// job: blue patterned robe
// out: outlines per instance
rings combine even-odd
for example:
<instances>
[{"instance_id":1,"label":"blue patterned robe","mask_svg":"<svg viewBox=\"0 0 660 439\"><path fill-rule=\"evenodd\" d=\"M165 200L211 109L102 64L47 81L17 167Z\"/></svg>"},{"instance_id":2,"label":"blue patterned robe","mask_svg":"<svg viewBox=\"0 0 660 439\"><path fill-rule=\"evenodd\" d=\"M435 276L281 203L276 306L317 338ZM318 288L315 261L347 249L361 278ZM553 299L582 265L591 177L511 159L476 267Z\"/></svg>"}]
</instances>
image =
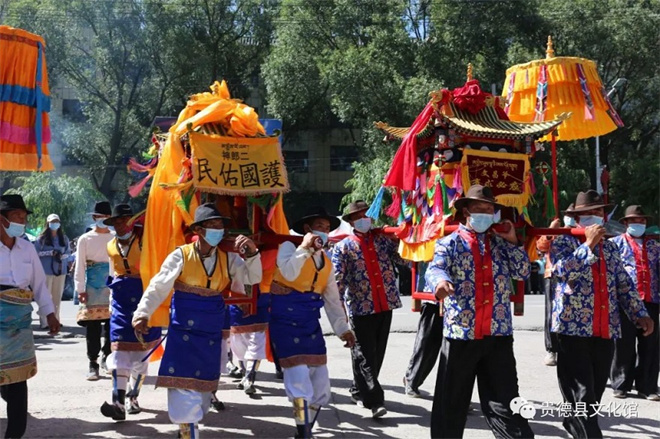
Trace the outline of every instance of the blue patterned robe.
<instances>
[{"instance_id":1,"label":"blue patterned robe","mask_svg":"<svg viewBox=\"0 0 660 439\"><path fill-rule=\"evenodd\" d=\"M332 262L334 266L339 291L347 305L347 311L351 317L375 314L378 310L374 303L374 296L368 274L364 256L359 244L349 236L335 245L332 256ZM393 241L382 235L369 233L367 239L372 239L376 251L385 289L387 308L380 311L386 311L396 309L402 306L397 285L396 275L394 269L394 260L401 264L408 264L399 257L396 245Z\"/></svg>"},{"instance_id":2,"label":"blue patterned robe","mask_svg":"<svg viewBox=\"0 0 660 439\"><path fill-rule=\"evenodd\" d=\"M553 305L551 331L557 333L573 336L588 337L594 336L594 282L591 265L598 262L599 246L593 251L585 244L581 244L577 238L572 236L559 236L553 240L551 248L553 264L553 275L556 280L555 295ZM600 336L606 338L620 338L621 333L620 304L633 323L637 318L649 316L636 290L635 285L623 264L617 247L612 241L603 241L603 248L605 259L608 299L609 332Z\"/></svg>"},{"instance_id":3,"label":"blue patterned robe","mask_svg":"<svg viewBox=\"0 0 660 439\"><path fill-rule=\"evenodd\" d=\"M650 280L650 297L646 296L644 299L645 302L660 303L660 245L657 240L649 239L646 242ZM626 270L637 287L637 271L634 253L632 248L623 235L620 235L610 239L615 243L619 249L625 270Z\"/></svg>"},{"instance_id":4,"label":"blue patterned robe","mask_svg":"<svg viewBox=\"0 0 660 439\"><path fill-rule=\"evenodd\" d=\"M434 291L440 281L447 280L453 283L455 293L444 298L444 337L452 339L467 340L474 340L476 315L475 302L475 263L470 246L458 233L455 232L436 242L433 260L426 271L425 279L428 290ZM477 234L481 254L485 253L485 238L490 240L494 287L494 292L490 330L492 336L510 336L513 332L510 295L515 294L511 279L524 280L530 276L531 266L527 253L521 248L496 235L483 234ZM469 233L474 233L461 224L460 229Z\"/></svg>"}]
</instances>

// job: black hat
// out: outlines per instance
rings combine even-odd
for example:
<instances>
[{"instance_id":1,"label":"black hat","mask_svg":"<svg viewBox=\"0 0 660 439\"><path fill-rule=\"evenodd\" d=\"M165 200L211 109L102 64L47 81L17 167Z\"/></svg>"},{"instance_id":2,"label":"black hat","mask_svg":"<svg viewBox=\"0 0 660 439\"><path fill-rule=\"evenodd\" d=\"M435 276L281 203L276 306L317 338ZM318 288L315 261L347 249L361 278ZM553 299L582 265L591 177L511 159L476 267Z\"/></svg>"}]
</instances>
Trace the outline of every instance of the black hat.
<instances>
[{"instance_id":1,"label":"black hat","mask_svg":"<svg viewBox=\"0 0 660 439\"><path fill-rule=\"evenodd\" d=\"M629 205L626 209L623 217L618 221L622 221L633 218L642 218L651 219L652 216L645 214L643 210L641 205Z\"/></svg>"},{"instance_id":2,"label":"black hat","mask_svg":"<svg viewBox=\"0 0 660 439\"><path fill-rule=\"evenodd\" d=\"M112 225L116 219L123 217L132 217L134 214L132 208L127 204L118 204L113 208L111 217L102 222L106 225Z\"/></svg>"},{"instance_id":3,"label":"black hat","mask_svg":"<svg viewBox=\"0 0 660 439\"><path fill-rule=\"evenodd\" d=\"M370 207L365 201L361 200L357 200L357 201L350 203L345 214L342 216L342 220L349 221L349 217L353 214L362 212L366 212Z\"/></svg>"},{"instance_id":4,"label":"black hat","mask_svg":"<svg viewBox=\"0 0 660 439\"><path fill-rule=\"evenodd\" d=\"M296 221L292 226L292 230L300 234L305 234L304 225L316 218L320 218L328 220L330 223L330 227L331 231L334 230L340 226L341 222L337 217L328 214L324 207L316 206L308 209L303 217Z\"/></svg>"},{"instance_id":5,"label":"black hat","mask_svg":"<svg viewBox=\"0 0 660 439\"><path fill-rule=\"evenodd\" d=\"M0 196L0 211L23 210L29 214L33 214L25 205L24 201L21 195L17 194L7 194Z\"/></svg>"},{"instance_id":6,"label":"black hat","mask_svg":"<svg viewBox=\"0 0 660 439\"><path fill-rule=\"evenodd\" d=\"M227 223L232 220L227 217L221 215L214 203L206 203L197 207L194 214L194 222L190 224L189 228L191 229L196 226L200 226L204 222L210 220L216 219L220 219Z\"/></svg>"},{"instance_id":7,"label":"black hat","mask_svg":"<svg viewBox=\"0 0 660 439\"><path fill-rule=\"evenodd\" d=\"M94 211L89 213L90 215L105 216L110 216L112 215L112 211L110 203L107 201L98 201L100 202L96 202L94 207Z\"/></svg>"},{"instance_id":8,"label":"black hat","mask_svg":"<svg viewBox=\"0 0 660 439\"><path fill-rule=\"evenodd\" d=\"M486 202L494 205L496 209L502 209L503 207L501 204L497 203L490 187L479 185L472 185L464 196L454 201L454 207L460 215L462 212L462 208L466 206L471 201L477 201Z\"/></svg>"},{"instance_id":9,"label":"black hat","mask_svg":"<svg viewBox=\"0 0 660 439\"><path fill-rule=\"evenodd\" d=\"M587 192L578 192L574 206L570 213L576 214L594 209L603 208L611 208L613 204L606 204L599 193L594 190L588 190Z\"/></svg>"}]
</instances>

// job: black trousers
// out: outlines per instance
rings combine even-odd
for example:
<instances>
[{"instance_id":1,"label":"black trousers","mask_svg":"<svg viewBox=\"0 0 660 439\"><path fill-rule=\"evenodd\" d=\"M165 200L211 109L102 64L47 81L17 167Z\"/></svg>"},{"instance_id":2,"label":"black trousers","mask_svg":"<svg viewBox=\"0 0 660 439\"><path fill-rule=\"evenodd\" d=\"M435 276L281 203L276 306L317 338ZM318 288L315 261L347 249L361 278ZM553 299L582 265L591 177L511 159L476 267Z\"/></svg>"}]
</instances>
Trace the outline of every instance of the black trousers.
<instances>
[{"instance_id":1,"label":"black trousers","mask_svg":"<svg viewBox=\"0 0 660 439\"><path fill-rule=\"evenodd\" d=\"M516 365L513 350L513 336L490 336L479 340L457 340L444 338L442 344L431 418L431 438L459 438L463 435L475 379L477 379L479 395L482 411L490 428L496 438L526 438L534 436L527 420L518 414L513 414L510 408L510 402L519 395Z\"/></svg>"},{"instance_id":2,"label":"black trousers","mask_svg":"<svg viewBox=\"0 0 660 439\"><path fill-rule=\"evenodd\" d=\"M586 416L582 413L573 413L563 420L564 428L575 438L603 438L602 433L598 424L598 416L596 409L600 403L607 382L613 354L613 340L594 337L581 337L558 334L557 371L559 386L565 402L569 403L574 411L577 402L584 403L583 408L586 408Z\"/></svg>"},{"instance_id":3,"label":"black trousers","mask_svg":"<svg viewBox=\"0 0 660 439\"><path fill-rule=\"evenodd\" d=\"M0 387L0 394L2 398L7 404L7 427L5 431L5 438L21 438L24 434L26 429L28 410L28 396L27 381L23 381L1 386Z\"/></svg>"},{"instance_id":4,"label":"black trousers","mask_svg":"<svg viewBox=\"0 0 660 439\"><path fill-rule=\"evenodd\" d=\"M412 354L405 376L407 383L413 389L417 391L432 370L438 357L442 343L443 335L443 318L439 313L440 306L436 303L424 302L421 307L419 323Z\"/></svg>"},{"instance_id":5,"label":"black trousers","mask_svg":"<svg viewBox=\"0 0 660 439\"><path fill-rule=\"evenodd\" d=\"M350 319L356 338L356 345L351 349L353 372L353 385L350 391L353 396L362 401L366 408L375 408L384 404L384 392L378 380L381 367L384 359L392 318L392 310L364 316L355 316Z\"/></svg>"},{"instance_id":6,"label":"black trousers","mask_svg":"<svg viewBox=\"0 0 660 439\"><path fill-rule=\"evenodd\" d=\"M111 347L109 331L109 320L94 320L85 322L86 332L87 355L90 362L97 362L99 353L101 349L105 358L111 353ZM101 337L105 338L102 347L101 343Z\"/></svg>"},{"instance_id":7,"label":"black trousers","mask_svg":"<svg viewBox=\"0 0 660 439\"><path fill-rule=\"evenodd\" d=\"M552 313L552 309L554 297L554 287L555 285L552 278L544 278L545 310L544 333L545 347L547 352L556 353L557 351L557 334L551 332Z\"/></svg>"},{"instance_id":8,"label":"black trousers","mask_svg":"<svg viewBox=\"0 0 660 439\"><path fill-rule=\"evenodd\" d=\"M621 309L622 338L614 340L614 356L610 373L610 377L613 389L627 392L631 390L634 382L637 392L647 395L657 393L658 389L657 385L660 368L660 342L659 337L660 331L658 327L659 319L659 304L644 302L646 308L654 322L654 332L648 336L643 336L643 331L636 328Z\"/></svg>"}]
</instances>

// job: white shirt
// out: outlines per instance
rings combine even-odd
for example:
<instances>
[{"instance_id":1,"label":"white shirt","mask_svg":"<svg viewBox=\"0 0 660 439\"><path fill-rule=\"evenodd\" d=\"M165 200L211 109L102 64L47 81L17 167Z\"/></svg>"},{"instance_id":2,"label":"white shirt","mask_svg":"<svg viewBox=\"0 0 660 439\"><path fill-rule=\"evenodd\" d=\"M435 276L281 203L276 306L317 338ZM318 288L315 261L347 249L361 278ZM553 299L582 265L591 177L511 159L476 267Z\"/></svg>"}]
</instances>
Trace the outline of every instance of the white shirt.
<instances>
[{"instance_id":1,"label":"white shirt","mask_svg":"<svg viewBox=\"0 0 660 439\"><path fill-rule=\"evenodd\" d=\"M46 282L46 277L39 257L33 244L26 240L21 238L15 238L15 243L11 249L0 242L0 285L13 286L25 289L31 289L34 294L34 298L38 305L39 309L39 314L44 317L54 312L55 308L49 291Z\"/></svg>"},{"instance_id":2,"label":"white shirt","mask_svg":"<svg viewBox=\"0 0 660 439\"><path fill-rule=\"evenodd\" d=\"M115 235L111 233L97 233L96 228L80 236L77 242L76 257L76 262L74 280L75 290L79 293L85 293L86 289L86 275L87 261L102 263L107 263L109 259L107 248L107 243L113 239Z\"/></svg>"},{"instance_id":3,"label":"white shirt","mask_svg":"<svg viewBox=\"0 0 660 439\"><path fill-rule=\"evenodd\" d=\"M278 251L277 260L277 265L282 276L289 281L293 281L298 278L304 264L309 257L313 257L317 267L322 263L323 255L321 250L317 251L313 254L308 250L300 247L296 248L294 244L288 241L281 244ZM334 267L331 266L331 271L322 295L324 302L324 308L329 321L335 333L340 337L346 333L351 331L348 321L346 313L341 301L336 280Z\"/></svg>"},{"instance_id":4,"label":"white shirt","mask_svg":"<svg viewBox=\"0 0 660 439\"><path fill-rule=\"evenodd\" d=\"M181 272L184 266L183 251L178 248L169 254L163 263L159 272L151 280L142 297L134 314L133 321L142 318L149 318L153 313L168 296ZM262 267L260 254L244 260L236 253L229 252L228 257L228 271L232 280L231 291L245 294L245 284L252 285L258 284L262 278ZM210 256L202 260L208 273L212 270L216 263L217 257L217 251Z\"/></svg>"}]
</instances>

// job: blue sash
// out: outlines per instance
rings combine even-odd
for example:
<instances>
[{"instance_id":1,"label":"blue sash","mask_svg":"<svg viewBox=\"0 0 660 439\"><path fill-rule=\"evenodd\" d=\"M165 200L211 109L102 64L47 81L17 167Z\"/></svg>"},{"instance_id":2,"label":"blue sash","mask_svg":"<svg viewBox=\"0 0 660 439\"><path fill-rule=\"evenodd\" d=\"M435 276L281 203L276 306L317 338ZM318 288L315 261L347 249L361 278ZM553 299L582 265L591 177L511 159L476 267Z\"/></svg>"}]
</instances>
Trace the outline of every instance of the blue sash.
<instances>
[{"instance_id":1,"label":"blue sash","mask_svg":"<svg viewBox=\"0 0 660 439\"><path fill-rule=\"evenodd\" d=\"M216 391L220 372L220 359L222 344L222 331L225 315L225 304L222 295L204 296L193 293L175 290L172 297L170 313L170 322L165 350L159 370L156 386L192 390L202 392Z\"/></svg>"},{"instance_id":2,"label":"blue sash","mask_svg":"<svg viewBox=\"0 0 660 439\"><path fill-rule=\"evenodd\" d=\"M326 363L326 348L320 324L320 310L324 304L321 295L314 293L303 293L293 290L286 294L272 294L271 301L271 317L269 326L270 334L276 353L280 360L282 367L290 367L301 364L316 366Z\"/></svg>"},{"instance_id":3,"label":"blue sash","mask_svg":"<svg viewBox=\"0 0 660 439\"><path fill-rule=\"evenodd\" d=\"M112 291L111 311L110 322L110 337L113 350L130 351L141 351L153 348L161 336L161 328L157 327L150 328L149 332L143 336L144 344L136 338L132 323L133 315L142 296L143 289L141 279L137 277L118 276L111 280L108 286Z\"/></svg>"},{"instance_id":4,"label":"blue sash","mask_svg":"<svg viewBox=\"0 0 660 439\"><path fill-rule=\"evenodd\" d=\"M32 301L34 294L30 291L17 288L0 291L0 385L5 385L25 381L37 374L37 368L33 335L31 327Z\"/></svg>"}]
</instances>

